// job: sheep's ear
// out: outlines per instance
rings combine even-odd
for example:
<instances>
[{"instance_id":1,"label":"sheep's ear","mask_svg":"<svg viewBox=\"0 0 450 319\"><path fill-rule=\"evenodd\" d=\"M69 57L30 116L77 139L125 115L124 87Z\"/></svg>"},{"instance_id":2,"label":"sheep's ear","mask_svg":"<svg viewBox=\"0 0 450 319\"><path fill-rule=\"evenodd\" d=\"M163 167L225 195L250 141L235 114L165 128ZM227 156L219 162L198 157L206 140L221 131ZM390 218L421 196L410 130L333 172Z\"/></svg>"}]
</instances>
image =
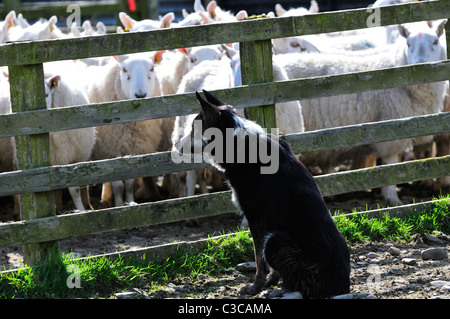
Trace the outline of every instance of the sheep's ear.
<instances>
[{"instance_id":1,"label":"sheep's ear","mask_svg":"<svg viewBox=\"0 0 450 319\"><path fill-rule=\"evenodd\" d=\"M202 19L202 23L200 24L204 25L209 24L211 20L211 18L209 18L205 12L198 12L198 13Z\"/></svg>"},{"instance_id":2,"label":"sheep's ear","mask_svg":"<svg viewBox=\"0 0 450 319\"><path fill-rule=\"evenodd\" d=\"M405 37L403 38L408 38L410 34L410 32L404 25L400 24L399 26L398 24L398 30L401 36Z\"/></svg>"},{"instance_id":3,"label":"sheep's ear","mask_svg":"<svg viewBox=\"0 0 450 319\"><path fill-rule=\"evenodd\" d=\"M162 18L161 23L161 28L169 28L171 24L172 21L174 20L175 16L173 12L169 12Z\"/></svg>"},{"instance_id":4,"label":"sheep's ear","mask_svg":"<svg viewBox=\"0 0 450 319\"><path fill-rule=\"evenodd\" d=\"M223 44L221 44L221 51L223 51L226 56L231 59L235 56L234 55L238 53L238 51L236 50L231 46Z\"/></svg>"},{"instance_id":5,"label":"sheep's ear","mask_svg":"<svg viewBox=\"0 0 450 319\"><path fill-rule=\"evenodd\" d=\"M128 30L132 29L132 28L136 21L133 19L128 15L124 12L119 12L119 18L125 28L125 31L130 31Z\"/></svg>"},{"instance_id":6,"label":"sheep's ear","mask_svg":"<svg viewBox=\"0 0 450 319\"><path fill-rule=\"evenodd\" d=\"M129 56L127 55L115 55L113 56L114 60L115 60L120 64L124 62Z\"/></svg>"},{"instance_id":7,"label":"sheep's ear","mask_svg":"<svg viewBox=\"0 0 450 319\"><path fill-rule=\"evenodd\" d=\"M120 26L117 26L116 29L116 33L125 33L124 29Z\"/></svg>"},{"instance_id":8,"label":"sheep's ear","mask_svg":"<svg viewBox=\"0 0 450 319\"><path fill-rule=\"evenodd\" d=\"M72 34L76 37L79 37L81 35L78 28L77 23L74 21L71 26L71 30Z\"/></svg>"},{"instance_id":9,"label":"sheep's ear","mask_svg":"<svg viewBox=\"0 0 450 319\"><path fill-rule=\"evenodd\" d=\"M54 89L58 87L59 87L60 81L61 81L61 77L58 75L56 75L52 77L48 80L50 89Z\"/></svg>"},{"instance_id":10,"label":"sheep's ear","mask_svg":"<svg viewBox=\"0 0 450 319\"><path fill-rule=\"evenodd\" d=\"M49 20L48 23L48 27L50 31L53 31L55 28L55 26L58 20L56 16L52 16Z\"/></svg>"},{"instance_id":11,"label":"sheep's ear","mask_svg":"<svg viewBox=\"0 0 450 319\"><path fill-rule=\"evenodd\" d=\"M195 0L194 3L194 11L197 12L204 12L206 11L204 7L201 2L201 0Z\"/></svg>"},{"instance_id":12,"label":"sheep's ear","mask_svg":"<svg viewBox=\"0 0 450 319\"><path fill-rule=\"evenodd\" d=\"M436 33L439 38L444 32L445 24L446 24L448 20L446 19L445 19L441 21L438 25L436 29Z\"/></svg>"},{"instance_id":13,"label":"sheep's ear","mask_svg":"<svg viewBox=\"0 0 450 319\"><path fill-rule=\"evenodd\" d=\"M154 63L159 64L160 64L163 58L162 56L165 52L165 50L161 50L156 52L153 58L154 62Z\"/></svg>"},{"instance_id":14,"label":"sheep's ear","mask_svg":"<svg viewBox=\"0 0 450 319\"><path fill-rule=\"evenodd\" d=\"M14 22L16 19L16 13L13 9L13 11L10 11L6 17L5 20L4 28L6 28L6 30L5 31L9 29L10 27L14 27L15 26Z\"/></svg>"},{"instance_id":15,"label":"sheep's ear","mask_svg":"<svg viewBox=\"0 0 450 319\"><path fill-rule=\"evenodd\" d=\"M213 117L219 115L220 115L220 111L212 104L207 101L204 100L198 92L196 92L196 96L198 101L199 101L203 112L207 119L208 118Z\"/></svg>"},{"instance_id":16,"label":"sheep's ear","mask_svg":"<svg viewBox=\"0 0 450 319\"><path fill-rule=\"evenodd\" d=\"M94 31L92 27L92 25L90 21L91 20L85 20L82 25L83 28L87 35L88 33L89 35L93 33Z\"/></svg>"},{"instance_id":17,"label":"sheep's ear","mask_svg":"<svg viewBox=\"0 0 450 319\"><path fill-rule=\"evenodd\" d=\"M107 33L106 27L104 23L100 21L96 24L96 29L98 34L103 35Z\"/></svg>"},{"instance_id":18,"label":"sheep's ear","mask_svg":"<svg viewBox=\"0 0 450 319\"><path fill-rule=\"evenodd\" d=\"M317 13L319 12L319 8L318 4L315 0L311 0L311 2L309 10L310 13Z\"/></svg>"},{"instance_id":19,"label":"sheep's ear","mask_svg":"<svg viewBox=\"0 0 450 319\"><path fill-rule=\"evenodd\" d=\"M275 6L275 11L277 16L279 17L286 13L286 11L282 6L281 4L277 3Z\"/></svg>"},{"instance_id":20,"label":"sheep's ear","mask_svg":"<svg viewBox=\"0 0 450 319\"><path fill-rule=\"evenodd\" d=\"M248 14L246 10L242 10L238 12L235 17L237 21L244 20L242 19L248 18Z\"/></svg>"},{"instance_id":21,"label":"sheep's ear","mask_svg":"<svg viewBox=\"0 0 450 319\"><path fill-rule=\"evenodd\" d=\"M207 9L206 9L209 14L210 14L211 18L213 18L213 20L216 16L215 12L217 5L216 1L212 1L207 5Z\"/></svg>"},{"instance_id":22,"label":"sheep's ear","mask_svg":"<svg viewBox=\"0 0 450 319\"><path fill-rule=\"evenodd\" d=\"M19 13L19 15L17 17L18 24L23 28L31 27L30 26L30 25L27 21L23 16L22 13Z\"/></svg>"},{"instance_id":23,"label":"sheep's ear","mask_svg":"<svg viewBox=\"0 0 450 319\"><path fill-rule=\"evenodd\" d=\"M178 51L186 55L187 56L189 56L190 53L192 48L179 48Z\"/></svg>"},{"instance_id":24,"label":"sheep's ear","mask_svg":"<svg viewBox=\"0 0 450 319\"><path fill-rule=\"evenodd\" d=\"M222 102L209 92L205 90L203 90L205 96L208 102L212 104L212 105L219 106L224 105L224 103Z\"/></svg>"}]
</instances>

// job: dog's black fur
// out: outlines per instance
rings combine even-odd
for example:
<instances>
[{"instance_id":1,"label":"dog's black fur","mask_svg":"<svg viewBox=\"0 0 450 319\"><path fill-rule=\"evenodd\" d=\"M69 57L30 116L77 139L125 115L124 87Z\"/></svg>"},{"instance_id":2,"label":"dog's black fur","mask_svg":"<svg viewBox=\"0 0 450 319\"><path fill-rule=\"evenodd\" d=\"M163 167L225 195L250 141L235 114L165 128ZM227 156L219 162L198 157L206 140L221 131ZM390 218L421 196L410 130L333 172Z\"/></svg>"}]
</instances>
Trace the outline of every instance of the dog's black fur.
<instances>
[{"instance_id":1,"label":"dog's black fur","mask_svg":"<svg viewBox=\"0 0 450 319\"><path fill-rule=\"evenodd\" d=\"M255 256L257 268L254 284L246 287L246 293L256 294L267 284L275 284L281 275L284 289L302 292L304 298L324 298L349 292L350 280L349 250L345 241L333 221L321 194L312 176L304 166L294 155L285 141L263 133L258 138L263 138L269 145L274 143L279 150L279 168L275 174L261 174L262 163L218 163L223 170L240 208L247 219L254 242ZM210 93L204 90L206 101L197 93L202 110L196 119L201 120L203 130L212 127L218 128L223 132L228 128L235 128L249 121L238 117L233 108L221 102Z\"/></svg>"}]
</instances>

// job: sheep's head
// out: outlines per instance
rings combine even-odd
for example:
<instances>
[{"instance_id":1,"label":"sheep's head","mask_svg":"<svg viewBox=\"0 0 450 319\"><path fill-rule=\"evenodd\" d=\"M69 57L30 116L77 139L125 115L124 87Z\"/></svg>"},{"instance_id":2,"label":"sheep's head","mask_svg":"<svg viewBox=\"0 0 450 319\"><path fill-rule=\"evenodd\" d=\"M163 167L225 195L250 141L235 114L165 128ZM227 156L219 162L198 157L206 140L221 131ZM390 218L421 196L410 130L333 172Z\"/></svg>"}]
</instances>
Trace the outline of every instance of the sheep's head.
<instances>
[{"instance_id":1,"label":"sheep's head","mask_svg":"<svg viewBox=\"0 0 450 319\"><path fill-rule=\"evenodd\" d=\"M145 19L140 21L136 21L124 12L119 12L119 18L125 28L125 31L142 31L155 30L161 28L169 28L171 24L175 17L173 12L168 13L159 21L149 19Z\"/></svg>"},{"instance_id":2,"label":"sheep's head","mask_svg":"<svg viewBox=\"0 0 450 319\"><path fill-rule=\"evenodd\" d=\"M57 89L60 83L61 79L61 78L58 74L53 76L45 79L45 90L46 104L47 108L51 108L52 106L52 96L53 92Z\"/></svg>"},{"instance_id":3,"label":"sheep's head","mask_svg":"<svg viewBox=\"0 0 450 319\"><path fill-rule=\"evenodd\" d=\"M438 61L447 58L444 56L446 50L440 41L440 38L444 32L444 26L447 20L441 20L439 21L435 21L421 22L404 25L399 25L398 29L400 33L406 40L406 58L408 64L412 64L426 62Z\"/></svg>"},{"instance_id":4,"label":"sheep's head","mask_svg":"<svg viewBox=\"0 0 450 319\"><path fill-rule=\"evenodd\" d=\"M162 52L151 54L137 54L120 56L116 58L120 65L120 76L122 91L128 99L144 98L152 96L155 89L159 84L156 78L155 69L155 65L160 59Z\"/></svg>"},{"instance_id":5,"label":"sheep's head","mask_svg":"<svg viewBox=\"0 0 450 319\"><path fill-rule=\"evenodd\" d=\"M201 62L207 60L219 60L223 57L223 53L219 45L210 45L206 46L203 46L191 48L187 48L184 52L188 55L188 69L190 70Z\"/></svg>"}]
</instances>

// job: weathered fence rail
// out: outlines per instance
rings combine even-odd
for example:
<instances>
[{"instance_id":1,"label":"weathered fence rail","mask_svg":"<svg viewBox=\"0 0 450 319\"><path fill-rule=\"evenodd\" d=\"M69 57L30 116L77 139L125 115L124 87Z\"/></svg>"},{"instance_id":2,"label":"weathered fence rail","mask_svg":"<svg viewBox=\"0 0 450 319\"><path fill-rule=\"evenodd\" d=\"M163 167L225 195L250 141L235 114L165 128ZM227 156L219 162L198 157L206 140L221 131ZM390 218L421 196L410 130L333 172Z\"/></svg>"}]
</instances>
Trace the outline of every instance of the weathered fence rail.
<instances>
[{"instance_id":1,"label":"weathered fence rail","mask_svg":"<svg viewBox=\"0 0 450 319\"><path fill-rule=\"evenodd\" d=\"M259 107L251 116L270 127L274 122L273 103L350 93L450 79L450 60L390 69L279 82L272 82L270 68L261 68L262 64L271 66L270 39L282 37L365 28L370 12L366 8L297 17L252 20L232 23L73 39L12 43L0 47L0 64L9 66L13 114L0 116L0 137L15 136L20 170L0 174L0 196L20 193L23 221L0 225L0 247L24 245L25 261L31 264L57 250L57 241L63 238L226 213L235 211L229 192L225 192L139 205L56 216L53 200L53 190L71 186L91 184L127 178L157 175L207 166L205 163L173 164L169 152L52 167L48 161L48 133L54 131L195 113L200 109L192 94L165 96L146 99L77 106L46 110L42 86L43 81L42 62L122 54L219 43L240 42L243 69L249 72L243 76L243 82L252 84L216 92L218 97L238 107ZM288 135L284 137L297 153L310 152L446 132L450 131L449 114L437 114ZM406 182L450 175L450 156L339 173L315 177L324 195L331 195ZM381 25L445 18L450 17L450 3L446 1L431 1L380 8Z\"/></svg>"}]
</instances>

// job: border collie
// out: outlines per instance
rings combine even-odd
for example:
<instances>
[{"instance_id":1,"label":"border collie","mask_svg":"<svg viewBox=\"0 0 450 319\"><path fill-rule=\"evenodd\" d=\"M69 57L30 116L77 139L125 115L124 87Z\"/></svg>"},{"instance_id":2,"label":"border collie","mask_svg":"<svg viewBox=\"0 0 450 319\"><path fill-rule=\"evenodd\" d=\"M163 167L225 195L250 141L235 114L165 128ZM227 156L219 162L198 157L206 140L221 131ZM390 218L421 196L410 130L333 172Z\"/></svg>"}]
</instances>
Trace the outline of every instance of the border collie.
<instances>
[{"instance_id":1,"label":"border collie","mask_svg":"<svg viewBox=\"0 0 450 319\"><path fill-rule=\"evenodd\" d=\"M302 163L295 157L287 143L274 135L267 134L259 125L237 115L232 106L224 104L204 89L205 101L197 91L197 98L201 105L201 111L195 119L190 133L174 145L180 154L206 153L224 173L232 189L234 202L247 218L254 243L255 258L257 267L254 283L245 287L243 292L254 295L261 291L266 284L276 284L281 276L284 289L292 291L300 291L304 298L325 298L350 292L350 273L349 250L345 241L332 219L319 189L312 176ZM260 155L262 149L269 152L263 161ZM275 171L263 172L268 166L276 167Z\"/></svg>"}]
</instances>

